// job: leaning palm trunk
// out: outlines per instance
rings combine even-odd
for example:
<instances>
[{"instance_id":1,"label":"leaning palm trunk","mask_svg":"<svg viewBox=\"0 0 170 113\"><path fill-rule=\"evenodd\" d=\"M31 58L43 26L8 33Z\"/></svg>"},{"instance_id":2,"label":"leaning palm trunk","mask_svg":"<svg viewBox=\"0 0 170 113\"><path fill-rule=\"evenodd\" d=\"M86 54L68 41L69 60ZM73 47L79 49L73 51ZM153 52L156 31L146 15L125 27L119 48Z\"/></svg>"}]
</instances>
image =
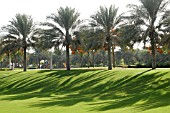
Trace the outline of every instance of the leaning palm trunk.
<instances>
[{"instance_id":1,"label":"leaning palm trunk","mask_svg":"<svg viewBox=\"0 0 170 113\"><path fill-rule=\"evenodd\" d=\"M26 47L22 48L24 49L24 61L23 66L25 72L27 70L27 66L26 55Z\"/></svg>"}]
</instances>

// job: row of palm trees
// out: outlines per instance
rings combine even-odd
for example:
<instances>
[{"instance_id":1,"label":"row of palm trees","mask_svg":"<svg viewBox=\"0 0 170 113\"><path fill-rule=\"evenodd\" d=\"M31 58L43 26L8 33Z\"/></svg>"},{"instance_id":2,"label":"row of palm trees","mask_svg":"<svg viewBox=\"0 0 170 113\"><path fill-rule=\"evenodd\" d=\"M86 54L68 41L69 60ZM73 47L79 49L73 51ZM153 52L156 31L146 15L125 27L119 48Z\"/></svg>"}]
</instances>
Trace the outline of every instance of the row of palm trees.
<instances>
[{"instance_id":1,"label":"row of palm trees","mask_svg":"<svg viewBox=\"0 0 170 113\"><path fill-rule=\"evenodd\" d=\"M101 6L97 12L90 17L88 25L84 25L82 20L79 19L80 13L75 10L74 8L66 7L65 8L61 7L54 13L47 17L47 22L44 22L37 25L33 22L33 20L30 16L23 14L16 14L15 18L13 18L9 25L2 27L3 31L7 32L7 35L4 35L1 42L2 49L1 50L1 54L14 52L22 49L24 53L24 61L23 63L24 71L26 71L27 64L26 61L26 50L30 47L46 48L47 49L60 47L58 46L62 44L66 47L66 69L70 71L70 60L69 56L70 50L68 49L74 46L74 50L77 50L80 46L81 48L83 43L78 40L82 35L81 29L91 30L95 31L101 30L104 35L100 44L100 48L107 45L108 57L108 69L111 70L112 68L112 59L114 59L114 48L118 45L122 47L126 47L127 46L132 47L134 43L142 41L145 43L150 41L152 53L152 69L156 69L156 46L161 46L162 39L169 39L170 37L169 32L170 34L170 11L168 8L169 4L169 0L138 0L142 3L139 6L130 4L129 6L131 10L129 12L119 15L117 14L118 10L113 4L109 8ZM111 51L113 54L113 58L111 58ZM86 35L85 38L89 38L89 35ZM163 41L167 43L164 44L168 45L167 41Z\"/></svg>"}]
</instances>

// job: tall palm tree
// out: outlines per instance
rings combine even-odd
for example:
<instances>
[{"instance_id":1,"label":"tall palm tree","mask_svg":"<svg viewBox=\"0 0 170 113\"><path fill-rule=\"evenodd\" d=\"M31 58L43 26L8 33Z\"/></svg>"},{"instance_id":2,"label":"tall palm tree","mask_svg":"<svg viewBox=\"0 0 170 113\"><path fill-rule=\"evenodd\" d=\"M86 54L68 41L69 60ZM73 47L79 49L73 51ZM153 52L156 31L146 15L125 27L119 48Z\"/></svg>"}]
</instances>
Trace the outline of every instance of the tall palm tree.
<instances>
[{"instance_id":1,"label":"tall palm tree","mask_svg":"<svg viewBox=\"0 0 170 113\"><path fill-rule=\"evenodd\" d=\"M158 43L157 40L159 37L159 32L158 32L162 26L162 22L169 16L167 7L169 6L169 1L167 0L139 0L141 3L142 4L138 6L136 5L129 5L132 10L130 10L131 14L130 19L131 23L135 24L136 26L138 25L144 28L145 28L144 42L147 37L150 39L150 43L152 52L152 69L156 69L156 44Z\"/></svg>"},{"instance_id":2,"label":"tall palm tree","mask_svg":"<svg viewBox=\"0 0 170 113\"><path fill-rule=\"evenodd\" d=\"M96 27L103 28L103 29L105 32L105 38L106 42L108 45L108 50L107 48L108 54L108 70L111 70L112 69L111 54L111 45L112 47L111 36L110 32L114 27L114 30L116 26L121 22L121 18L118 17L120 16L117 16L118 7L117 9L115 6L111 5L109 8L101 6L100 7L99 11L98 11L93 15L91 17L92 20L90 24L94 27Z\"/></svg>"},{"instance_id":3,"label":"tall palm tree","mask_svg":"<svg viewBox=\"0 0 170 113\"><path fill-rule=\"evenodd\" d=\"M51 27L51 29L56 30L56 31L61 33L65 38L63 42L63 45L66 46L66 66L67 70L70 70L70 64L69 51L70 41L72 40L71 38L74 32L75 31L77 30L79 25L82 22L78 19L80 15L74 8L67 7L63 8L64 7L60 7L57 11L57 13L54 13L49 16L47 16L47 20L51 20L50 21L43 24L44 25Z\"/></svg>"},{"instance_id":4,"label":"tall palm tree","mask_svg":"<svg viewBox=\"0 0 170 113\"><path fill-rule=\"evenodd\" d=\"M24 69L22 70L26 71L27 67L26 56L26 51L28 47L33 46L33 38L35 38L34 35L36 34L35 25L32 18L30 18L32 17L25 14L16 14L15 18L12 19L12 21L9 21L10 24L6 26L5 25L2 29L8 33L8 37L9 37L14 40L12 40L14 44L17 48L22 48L24 52L24 60L23 65Z\"/></svg>"}]
</instances>

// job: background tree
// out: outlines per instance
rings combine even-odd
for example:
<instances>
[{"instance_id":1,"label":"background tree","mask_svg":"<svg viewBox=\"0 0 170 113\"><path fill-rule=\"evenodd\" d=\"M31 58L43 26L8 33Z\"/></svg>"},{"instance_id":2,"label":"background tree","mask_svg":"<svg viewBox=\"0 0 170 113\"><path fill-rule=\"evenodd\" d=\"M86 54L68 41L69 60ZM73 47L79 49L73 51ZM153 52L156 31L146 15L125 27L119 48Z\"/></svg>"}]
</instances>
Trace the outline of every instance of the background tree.
<instances>
[{"instance_id":1,"label":"background tree","mask_svg":"<svg viewBox=\"0 0 170 113\"><path fill-rule=\"evenodd\" d=\"M80 47L83 51L83 53L87 53L88 65L88 67L90 67L90 63L92 64L93 62L93 66L94 68L95 60L96 59L94 59L96 55L95 55L98 50L103 49L103 48L105 41L104 39L105 35L103 30L98 28L95 28L88 26L81 28L79 32L80 42L81 42ZM89 57L93 56L92 57L92 58Z\"/></svg>"},{"instance_id":2,"label":"background tree","mask_svg":"<svg viewBox=\"0 0 170 113\"><path fill-rule=\"evenodd\" d=\"M35 52L39 52L40 50L40 54L43 50L47 51L50 51L50 70L54 69L53 68L53 55L54 49L59 48L59 46L63 43L64 39L63 34L58 31L55 30L57 29L54 29L50 27L51 28L45 29L39 29L39 33L38 31L39 37L37 41L38 43L35 45L37 46L35 50L37 51Z\"/></svg>"}]
</instances>

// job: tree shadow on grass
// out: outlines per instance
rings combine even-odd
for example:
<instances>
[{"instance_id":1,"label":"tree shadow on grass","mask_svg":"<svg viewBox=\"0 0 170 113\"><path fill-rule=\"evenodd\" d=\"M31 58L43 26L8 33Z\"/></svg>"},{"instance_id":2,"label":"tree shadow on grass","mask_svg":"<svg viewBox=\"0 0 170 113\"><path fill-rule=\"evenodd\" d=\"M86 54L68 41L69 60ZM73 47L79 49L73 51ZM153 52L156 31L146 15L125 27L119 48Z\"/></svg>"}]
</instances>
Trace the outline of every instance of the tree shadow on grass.
<instances>
[{"instance_id":1,"label":"tree shadow on grass","mask_svg":"<svg viewBox=\"0 0 170 113\"><path fill-rule=\"evenodd\" d=\"M23 76L16 80L16 79L9 83L7 83L2 86L0 86L1 92L1 94L18 94L4 99L9 100L20 100L27 99L35 97L41 98L44 97L50 97L52 93L53 94L57 94L60 93L65 94L76 91L81 91L83 87L85 87L93 83L94 85L96 82L100 82L102 79L102 77L101 76L97 77L97 75L105 70L95 71L83 71L77 72L77 70L72 72L71 73L72 76L69 76L67 72L67 76L65 75L65 71L61 71L59 77L55 70L43 76L37 76L33 77ZM82 74L81 73L87 74L87 76L78 76L78 74ZM44 73L48 72L49 71L44 71ZM96 77L96 79L92 79L94 78L95 75ZM81 84L83 85L78 85ZM75 78L76 76L76 80Z\"/></svg>"},{"instance_id":2,"label":"tree shadow on grass","mask_svg":"<svg viewBox=\"0 0 170 113\"><path fill-rule=\"evenodd\" d=\"M115 83L114 84L112 79L114 74L115 73L104 72L106 73L102 73L103 75L96 78L94 76L94 79L90 78L89 77L90 81L88 81L85 79L83 79L84 83L84 84L77 83L80 84L80 87L76 89L81 89L78 93L74 94L70 94L66 92L63 94L69 94L61 98L57 98L34 105L32 106L36 107L34 106L41 107L48 107L52 105L64 106L68 106L74 105L80 102L93 102L94 98L99 98L101 100L105 99L108 100L115 98L116 100L117 96L115 95L114 97L114 92L111 90L115 90L115 89L120 83L120 82L115 81ZM129 82L134 79L131 78L136 78L141 75L147 72L148 72L148 70L144 72L143 72L132 77L126 77L126 81ZM105 92L107 92L110 91L107 95L108 96L106 97L111 96L108 98L107 99L102 97ZM125 78L120 79L122 80L117 80L122 82L124 80L124 85L125 84L128 84L125 82ZM60 90L59 91L65 90L64 91L71 88L69 86L68 88ZM106 81L103 79L109 78L109 77L111 78L106 80L108 81ZM110 86L109 89L104 87L109 86ZM100 83L101 81L105 81L104 83ZM121 83L120 87L121 85L122 87L123 83ZM110 81L108 80L112 80L112 82ZM75 89L74 91L76 91Z\"/></svg>"},{"instance_id":3,"label":"tree shadow on grass","mask_svg":"<svg viewBox=\"0 0 170 113\"><path fill-rule=\"evenodd\" d=\"M133 105L138 109L141 110L147 110L170 105L170 100L169 102L170 97L168 96L170 93L170 91L167 90L170 89L170 79L163 79L163 76L169 73L165 73L159 73L147 74L143 76L140 76L134 79L131 79L131 81L128 80L131 78L127 78L127 81L129 82L119 85L115 85L117 86L112 88L114 88L114 91L111 91L109 94L109 90L105 95L101 95L100 100L104 100L117 99L116 101L111 101L102 103L101 101L98 106L92 109L92 110L103 111L119 108L129 107ZM141 101L143 101L143 103L139 104L137 103ZM89 105L95 105L98 103L93 103ZM114 86L114 84L111 85ZM112 95L112 96L109 95L113 94ZM113 95L116 94L118 95ZM123 92L123 96L122 94Z\"/></svg>"},{"instance_id":4,"label":"tree shadow on grass","mask_svg":"<svg viewBox=\"0 0 170 113\"><path fill-rule=\"evenodd\" d=\"M72 70L71 72L62 70L63 71L48 71L46 70L38 72L45 75L43 76L38 76L38 75L34 78L26 79L25 77L21 78L17 81L10 83L8 83L8 87L4 87L3 93L8 94L15 94L17 95L5 98L3 100L23 100L33 98L35 97L40 98L49 97L48 99L40 101L39 103L30 105L30 107L40 107L45 108L43 107L60 106L72 106L81 102L86 102L92 107L91 111L105 111L120 108L128 107L134 105L137 109L144 110L153 109L153 108L166 106L170 105L169 98L170 90L170 79L165 79L163 75L169 74L169 72L161 73L158 70L154 73L146 73L152 70L144 71L140 73L133 76L125 76L119 79L115 79L114 75L117 71L112 71L100 70L96 71L78 70ZM143 100L143 103L139 104L137 103ZM97 99L99 101L93 101ZM68 76L71 74L73 76Z\"/></svg>"}]
</instances>

